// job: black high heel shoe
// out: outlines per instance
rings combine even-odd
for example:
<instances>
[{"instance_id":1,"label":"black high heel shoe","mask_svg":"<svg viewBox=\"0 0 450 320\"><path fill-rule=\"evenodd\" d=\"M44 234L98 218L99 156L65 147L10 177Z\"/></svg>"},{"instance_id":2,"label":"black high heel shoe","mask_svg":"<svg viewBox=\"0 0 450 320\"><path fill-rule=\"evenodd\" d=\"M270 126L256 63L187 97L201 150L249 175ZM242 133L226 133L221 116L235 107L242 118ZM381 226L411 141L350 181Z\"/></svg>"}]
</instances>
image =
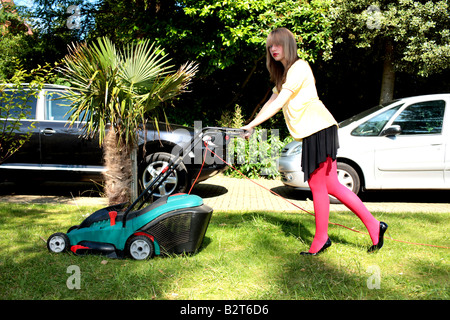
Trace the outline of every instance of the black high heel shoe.
<instances>
[{"instance_id":1,"label":"black high heel shoe","mask_svg":"<svg viewBox=\"0 0 450 320\"><path fill-rule=\"evenodd\" d=\"M382 248L384 243L384 234L386 231L388 227L388 225L384 222L380 222L379 239L377 245L373 245L370 247L369 248L367 252L370 253L374 252Z\"/></svg>"},{"instance_id":2,"label":"black high heel shoe","mask_svg":"<svg viewBox=\"0 0 450 320\"><path fill-rule=\"evenodd\" d=\"M332 243L329 237L326 242L323 246L319 251L315 253L305 252L300 252L300 255L310 255L314 256L317 255L321 253L329 247L330 247Z\"/></svg>"}]
</instances>

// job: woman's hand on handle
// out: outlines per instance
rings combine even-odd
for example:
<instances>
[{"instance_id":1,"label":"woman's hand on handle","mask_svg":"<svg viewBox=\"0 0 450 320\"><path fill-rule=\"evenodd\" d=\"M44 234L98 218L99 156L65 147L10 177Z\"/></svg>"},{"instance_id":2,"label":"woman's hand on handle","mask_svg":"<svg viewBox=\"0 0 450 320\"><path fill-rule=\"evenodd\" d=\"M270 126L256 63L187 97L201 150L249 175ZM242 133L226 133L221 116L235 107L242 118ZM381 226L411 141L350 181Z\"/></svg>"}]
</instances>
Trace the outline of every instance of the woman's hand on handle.
<instances>
[{"instance_id":1,"label":"woman's hand on handle","mask_svg":"<svg viewBox=\"0 0 450 320\"><path fill-rule=\"evenodd\" d=\"M244 137L246 139L250 138L250 137L253 133L254 132L254 128L251 126L247 125L240 128L240 129L244 130L243 138Z\"/></svg>"}]
</instances>

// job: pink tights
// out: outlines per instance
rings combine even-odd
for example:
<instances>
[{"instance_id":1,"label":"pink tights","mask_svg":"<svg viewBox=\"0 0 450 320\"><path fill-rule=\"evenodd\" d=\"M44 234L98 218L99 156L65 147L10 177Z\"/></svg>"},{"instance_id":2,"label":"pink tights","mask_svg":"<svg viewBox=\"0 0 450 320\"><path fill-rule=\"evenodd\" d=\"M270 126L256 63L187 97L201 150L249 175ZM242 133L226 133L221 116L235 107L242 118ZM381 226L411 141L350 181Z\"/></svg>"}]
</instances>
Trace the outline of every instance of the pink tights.
<instances>
[{"instance_id":1,"label":"pink tights","mask_svg":"<svg viewBox=\"0 0 450 320\"><path fill-rule=\"evenodd\" d=\"M315 221L316 229L314 239L309 250L310 253L315 253L320 250L328 239L329 209L329 194L335 197L359 217L366 227L374 245L378 244L379 228L379 221L375 219L362 202L358 196L338 181L337 172L337 164L329 156L326 161L321 164L310 176L308 182L313 195L313 199L315 215Z\"/></svg>"}]
</instances>

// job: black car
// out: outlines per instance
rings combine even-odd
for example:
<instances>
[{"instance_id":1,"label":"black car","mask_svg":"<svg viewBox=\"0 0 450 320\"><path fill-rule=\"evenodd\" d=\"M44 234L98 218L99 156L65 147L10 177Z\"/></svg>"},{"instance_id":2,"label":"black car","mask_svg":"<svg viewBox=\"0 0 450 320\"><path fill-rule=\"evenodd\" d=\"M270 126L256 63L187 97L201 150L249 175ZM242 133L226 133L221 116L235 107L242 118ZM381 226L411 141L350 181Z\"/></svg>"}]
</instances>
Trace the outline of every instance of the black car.
<instances>
[{"instance_id":1,"label":"black car","mask_svg":"<svg viewBox=\"0 0 450 320\"><path fill-rule=\"evenodd\" d=\"M75 122L73 126L69 126L68 121L70 106L71 102L64 98L63 91L67 89L65 86L45 85L36 98L31 98L27 103L31 111L26 119L17 120L11 119L5 119L5 115L0 115L0 124L6 121L20 121L22 134L25 127L31 135L30 139L15 153L0 165L0 181L27 181L31 180L52 181L102 181L102 174L107 169L103 166L102 151L97 138L83 138L83 122ZM141 188L149 184L174 156L182 145L189 142L194 133L194 128L160 123L156 129L154 123L149 123L145 131L140 134L138 153L138 178ZM207 157L197 182L203 181L226 169L226 165L209 152L204 153L204 146L199 145L196 149L185 156L182 163L174 174L170 176L155 194L156 197L188 190L198 174L203 162L203 157ZM221 136L210 148L220 156L225 154L225 139ZM34 123L34 128L30 127L30 123Z\"/></svg>"}]
</instances>

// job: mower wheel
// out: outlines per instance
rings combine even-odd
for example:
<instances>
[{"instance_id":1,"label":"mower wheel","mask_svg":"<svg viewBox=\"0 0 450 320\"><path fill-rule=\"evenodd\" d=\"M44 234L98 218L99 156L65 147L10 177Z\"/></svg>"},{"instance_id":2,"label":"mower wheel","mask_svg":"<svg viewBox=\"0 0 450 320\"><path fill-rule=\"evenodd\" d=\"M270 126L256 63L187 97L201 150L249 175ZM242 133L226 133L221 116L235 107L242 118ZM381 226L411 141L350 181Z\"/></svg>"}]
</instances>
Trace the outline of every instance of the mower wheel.
<instances>
[{"instance_id":1,"label":"mower wheel","mask_svg":"<svg viewBox=\"0 0 450 320\"><path fill-rule=\"evenodd\" d=\"M70 246L70 241L67 235L63 233L55 233L50 236L47 241L47 247L49 251L55 253L59 253L64 252L68 250Z\"/></svg>"},{"instance_id":2,"label":"mower wheel","mask_svg":"<svg viewBox=\"0 0 450 320\"><path fill-rule=\"evenodd\" d=\"M146 236L139 235L141 236L134 236L130 238L127 242L126 247L126 253L131 257L136 260L143 260L151 258L153 256L154 250L153 244L151 240Z\"/></svg>"}]
</instances>

